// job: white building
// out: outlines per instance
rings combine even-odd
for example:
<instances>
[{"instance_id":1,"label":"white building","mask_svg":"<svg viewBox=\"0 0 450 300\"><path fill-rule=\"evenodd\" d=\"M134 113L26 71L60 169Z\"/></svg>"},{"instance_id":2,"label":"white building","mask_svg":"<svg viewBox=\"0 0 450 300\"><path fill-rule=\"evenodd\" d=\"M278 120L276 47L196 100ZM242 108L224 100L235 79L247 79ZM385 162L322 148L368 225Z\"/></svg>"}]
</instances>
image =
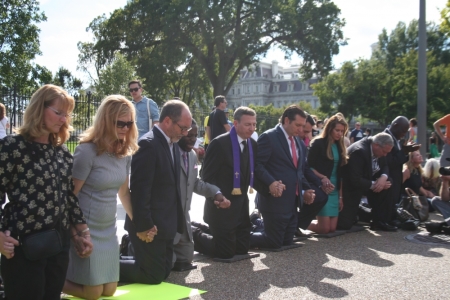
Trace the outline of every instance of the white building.
<instances>
[{"instance_id":1,"label":"white building","mask_svg":"<svg viewBox=\"0 0 450 300\"><path fill-rule=\"evenodd\" d=\"M303 101L311 104L312 108L316 109L320 106L319 99L313 95L311 84L316 83L317 79L314 78L304 82L299 81L298 65L294 65L286 68L279 66L277 61L272 61L272 63L259 62L246 69L241 70L239 79L232 87L226 96L229 108L235 108L252 104L260 106L265 106L271 103L277 108L292 104L296 104Z\"/></svg>"}]
</instances>

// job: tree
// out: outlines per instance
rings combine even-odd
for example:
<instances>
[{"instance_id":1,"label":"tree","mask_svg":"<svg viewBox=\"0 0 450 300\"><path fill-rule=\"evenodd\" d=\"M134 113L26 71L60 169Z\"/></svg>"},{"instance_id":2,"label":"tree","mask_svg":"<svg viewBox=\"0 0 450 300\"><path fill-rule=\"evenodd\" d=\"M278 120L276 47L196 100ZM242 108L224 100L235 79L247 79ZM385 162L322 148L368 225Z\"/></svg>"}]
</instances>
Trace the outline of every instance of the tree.
<instances>
[{"instance_id":1,"label":"tree","mask_svg":"<svg viewBox=\"0 0 450 300\"><path fill-rule=\"evenodd\" d=\"M69 92L69 93L73 94L79 90L81 89L83 84L81 80L73 76L71 72L67 69L61 66L55 74L51 83L59 86L63 88Z\"/></svg>"},{"instance_id":2,"label":"tree","mask_svg":"<svg viewBox=\"0 0 450 300\"><path fill-rule=\"evenodd\" d=\"M101 66L113 58L116 51L120 51L129 59L136 59L139 75L147 79L147 87L158 87L143 74L143 69L155 72L162 78L168 69L176 69L188 60L186 58L192 56L204 71L213 88L213 95L227 94L243 67L248 66L262 56L273 46L279 46L288 57L295 52L303 58L300 71L304 78L310 78L313 74L326 75L332 68L332 56L339 53L339 46L345 43L341 29L345 23L339 16L340 10L331 0L259 0L255 1L233 0L226 1L206 0L137 0L129 2L125 7L113 12L110 18L98 17L88 27L94 34L95 39L93 45L81 44L84 51L83 60Z\"/></svg>"},{"instance_id":3,"label":"tree","mask_svg":"<svg viewBox=\"0 0 450 300\"><path fill-rule=\"evenodd\" d=\"M36 24L46 20L45 14L39 11L39 2L35 0L3 0L0 12L0 84L4 86L11 86L15 84L22 86L27 84L33 70L39 72L39 70L34 70L31 60L38 54L40 54L39 45L39 29Z\"/></svg>"}]
</instances>

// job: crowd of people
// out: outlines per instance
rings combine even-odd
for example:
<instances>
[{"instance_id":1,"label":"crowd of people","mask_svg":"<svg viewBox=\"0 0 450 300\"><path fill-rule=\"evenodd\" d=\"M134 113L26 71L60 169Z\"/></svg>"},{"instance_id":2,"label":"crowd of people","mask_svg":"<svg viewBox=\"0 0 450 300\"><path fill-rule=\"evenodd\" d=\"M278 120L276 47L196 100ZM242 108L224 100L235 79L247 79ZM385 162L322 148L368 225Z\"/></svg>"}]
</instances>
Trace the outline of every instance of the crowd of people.
<instances>
[{"instance_id":1,"label":"crowd of people","mask_svg":"<svg viewBox=\"0 0 450 300\"><path fill-rule=\"evenodd\" d=\"M187 105L178 99L166 101L160 111L154 101L144 96L140 81L130 81L129 86L132 102L120 95L110 95L103 100L94 118L93 125L83 133L73 156L64 145L70 135L74 99L59 87L47 84L34 93L25 112L23 125L15 130L16 134L7 136L0 140L0 204L7 202L1 211L0 234L1 272L7 299L60 299L61 291L80 298L94 299L115 294L118 282L158 284L165 280L171 272L196 269L193 259L194 251L216 258L227 259L246 254L252 249L270 248L275 249L293 244L295 236L304 235L306 230L324 234L350 229L357 222L361 198L367 198L372 211L371 230L396 231L398 227L395 211L405 186L429 198L431 205L446 218L450 217L449 174L438 175L441 166L449 166L446 158L450 157L450 114L434 123L438 137L444 144L441 160L430 159L422 170L423 161L414 138L417 134L417 125L403 116L396 117L385 131L372 136L370 132L363 133L358 122L348 136L349 125L340 112L321 122L294 104L286 108L276 126L255 137L256 113L252 108L242 106L236 109L232 123L227 119L226 97L215 97L215 107L205 121L207 148L200 171L194 148L199 128ZM120 257L116 229L117 196L126 211L125 227L130 241L123 239L129 255ZM193 192L205 196L204 223L191 221L189 213ZM0 105L0 126L9 126L4 106ZM256 210L250 213L248 193L255 193ZM446 126L445 136L440 126ZM404 141L409 130L410 138Z\"/></svg>"}]
</instances>

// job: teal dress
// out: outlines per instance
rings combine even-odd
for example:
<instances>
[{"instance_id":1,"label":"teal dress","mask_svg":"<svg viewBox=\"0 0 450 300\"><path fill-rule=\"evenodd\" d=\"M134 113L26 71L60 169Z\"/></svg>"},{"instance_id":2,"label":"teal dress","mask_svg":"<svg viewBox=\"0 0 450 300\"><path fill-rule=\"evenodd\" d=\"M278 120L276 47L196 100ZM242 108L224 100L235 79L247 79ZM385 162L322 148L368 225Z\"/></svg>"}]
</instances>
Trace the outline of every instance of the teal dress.
<instances>
[{"instance_id":1,"label":"teal dress","mask_svg":"<svg viewBox=\"0 0 450 300\"><path fill-rule=\"evenodd\" d=\"M332 173L330 177L330 182L336 187L328 196L328 200L326 204L318 214L318 216L338 217L339 213L339 188L337 185L337 173L339 161L339 152L336 144L332 144L332 151L334 162Z\"/></svg>"}]
</instances>

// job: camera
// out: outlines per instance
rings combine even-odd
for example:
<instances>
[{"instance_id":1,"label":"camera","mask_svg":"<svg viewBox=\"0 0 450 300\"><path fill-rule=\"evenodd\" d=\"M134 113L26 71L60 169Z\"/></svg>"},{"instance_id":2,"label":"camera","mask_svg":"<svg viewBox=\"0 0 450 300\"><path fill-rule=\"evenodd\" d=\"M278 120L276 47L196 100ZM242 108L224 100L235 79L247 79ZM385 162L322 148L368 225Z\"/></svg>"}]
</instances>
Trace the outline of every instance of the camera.
<instances>
[{"instance_id":1,"label":"camera","mask_svg":"<svg viewBox=\"0 0 450 300\"><path fill-rule=\"evenodd\" d=\"M440 167L439 172L441 175L446 176L450 176L450 167Z\"/></svg>"}]
</instances>

